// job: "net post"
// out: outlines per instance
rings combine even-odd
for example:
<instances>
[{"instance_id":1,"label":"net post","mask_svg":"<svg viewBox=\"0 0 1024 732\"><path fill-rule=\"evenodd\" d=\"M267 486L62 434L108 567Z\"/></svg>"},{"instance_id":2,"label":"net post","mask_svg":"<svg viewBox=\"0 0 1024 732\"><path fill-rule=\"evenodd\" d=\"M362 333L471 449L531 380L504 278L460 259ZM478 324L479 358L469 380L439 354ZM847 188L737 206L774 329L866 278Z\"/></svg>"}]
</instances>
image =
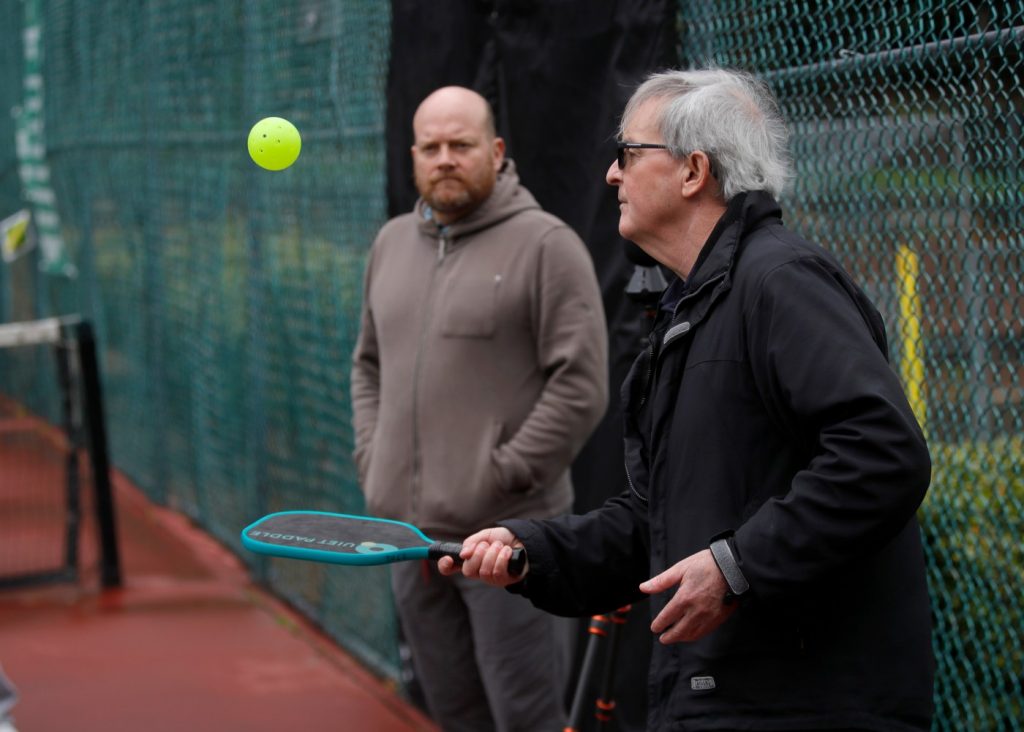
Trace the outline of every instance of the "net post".
<instances>
[{"instance_id":1,"label":"net post","mask_svg":"<svg viewBox=\"0 0 1024 732\"><path fill-rule=\"evenodd\" d=\"M77 576L78 568L78 542L81 514L79 464L81 440L85 432L81 423L83 404L76 403L75 392L72 382L79 375L74 368L79 356L69 345L66 338L57 338L52 347L60 389L60 415L68 443L68 447L64 461L67 479L65 487L66 494L67 520L65 527L65 563L71 576Z\"/></svg>"},{"instance_id":2,"label":"net post","mask_svg":"<svg viewBox=\"0 0 1024 732\"><path fill-rule=\"evenodd\" d=\"M110 475L101 382L99 377L94 334L90 323L84 319L74 323L83 390L83 406L87 421L88 447L93 476L100 547L100 569L102 585L107 588L120 586L122 581L119 551L116 530L115 512Z\"/></svg>"}]
</instances>

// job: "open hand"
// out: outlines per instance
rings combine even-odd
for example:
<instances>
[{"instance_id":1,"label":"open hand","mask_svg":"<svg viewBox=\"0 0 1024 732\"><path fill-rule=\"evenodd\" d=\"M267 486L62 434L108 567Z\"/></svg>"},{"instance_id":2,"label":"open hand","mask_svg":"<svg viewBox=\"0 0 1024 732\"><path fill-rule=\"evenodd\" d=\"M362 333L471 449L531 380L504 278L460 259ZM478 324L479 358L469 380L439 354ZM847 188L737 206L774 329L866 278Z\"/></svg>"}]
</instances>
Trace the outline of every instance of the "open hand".
<instances>
[{"instance_id":1,"label":"open hand","mask_svg":"<svg viewBox=\"0 0 1024 732\"><path fill-rule=\"evenodd\" d=\"M709 634L725 621L736 609L736 605L726 605L723 600L729 588L709 549L686 558L640 585L640 590L652 595L677 587L676 592L651 624L651 631L659 635L659 641L663 644L697 640Z\"/></svg>"}]
</instances>

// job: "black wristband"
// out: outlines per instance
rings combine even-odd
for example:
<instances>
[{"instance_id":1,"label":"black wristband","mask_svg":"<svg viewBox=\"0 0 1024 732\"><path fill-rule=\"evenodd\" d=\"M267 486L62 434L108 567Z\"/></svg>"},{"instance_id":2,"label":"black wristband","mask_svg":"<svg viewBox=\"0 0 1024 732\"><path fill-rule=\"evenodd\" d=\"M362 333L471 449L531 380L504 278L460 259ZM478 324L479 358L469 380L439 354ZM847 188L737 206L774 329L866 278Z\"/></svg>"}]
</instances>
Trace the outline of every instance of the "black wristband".
<instances>
[{"instance_id":1,"label":"black wristband","mask_svg":"<svg viewBox=\"0 0 1024 732\"><path fill-rule=\"evenodd\" d=\"M749 584L742 572L736 559L727 537L713 539L710 545L711 553L730 590L723 599L726 604L730 604L740 597L749 590Z\"/></svg>"}]
</instances>

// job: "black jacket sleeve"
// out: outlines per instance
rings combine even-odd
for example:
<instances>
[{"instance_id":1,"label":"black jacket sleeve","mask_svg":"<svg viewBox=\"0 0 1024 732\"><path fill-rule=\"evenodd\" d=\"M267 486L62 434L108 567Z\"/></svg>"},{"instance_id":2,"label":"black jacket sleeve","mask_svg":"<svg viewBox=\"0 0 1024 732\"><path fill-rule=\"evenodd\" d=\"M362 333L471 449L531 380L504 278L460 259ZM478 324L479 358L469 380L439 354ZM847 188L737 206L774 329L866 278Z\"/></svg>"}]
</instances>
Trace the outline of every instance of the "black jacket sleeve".
<instances>
[{"instance_id":1,"label":"black jacket sleeve","mask_svg":"<svg viewBox=\"0 0 1024 732\"><path fill-rule=\"evenodd\" d=\"M526 596L537 607L553 614L565 616L585 616L611 611L640 600L644 595L638 589L639 584L648 579L649 553L646 506L628 491L608 500L603 506L583 515L573 515L545 520L508 520L500 522L520 539L526 548L530 569L524 581L510 587L510 591Z\"/></svg>"},{"instance_id":2,"label":"black jacket sleeve","mask_svg":"<svg viewBox=\"0 0 1024 732\"><path fill-rule=\"evenodd\" d=\"M844 565L881 549L911 522L930 482L930 460L926 443L898 379L887 361L884 329L876 310L840 270L831 269L827 261L809 257L782 264L764 276L754 305L745 316L751 362L765 404L807 450L808 462L794 476L788 493L768 500L734 533L743 571L756 595L765 599L808 586L842 570Z\"/></svg>"}]
</instances>

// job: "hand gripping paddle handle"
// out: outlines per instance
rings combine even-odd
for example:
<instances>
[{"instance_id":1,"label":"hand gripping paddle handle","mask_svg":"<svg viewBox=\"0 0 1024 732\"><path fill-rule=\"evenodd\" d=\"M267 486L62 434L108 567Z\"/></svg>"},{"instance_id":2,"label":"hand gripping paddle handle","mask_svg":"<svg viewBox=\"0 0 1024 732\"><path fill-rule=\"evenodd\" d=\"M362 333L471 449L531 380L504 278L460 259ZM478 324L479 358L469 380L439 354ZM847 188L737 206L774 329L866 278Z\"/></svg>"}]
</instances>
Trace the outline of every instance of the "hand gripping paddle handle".
<instances>
[{"instance_id":1,"label":"hand gripping paddle handle","mask_svg":"<svg viewBox=\"0 0 1024 732\"><path fill-rule=\"evenodd\" d=\"M460 555L463 545L453 542L436 542L428 548L428 558L435 561L444 556L448 556L454 559L460 565L462 561ZM516 577L523 573L526 562L526 551L522 548L514 548L508 563L509 576Z\"/></svg>"}]
</instances>

